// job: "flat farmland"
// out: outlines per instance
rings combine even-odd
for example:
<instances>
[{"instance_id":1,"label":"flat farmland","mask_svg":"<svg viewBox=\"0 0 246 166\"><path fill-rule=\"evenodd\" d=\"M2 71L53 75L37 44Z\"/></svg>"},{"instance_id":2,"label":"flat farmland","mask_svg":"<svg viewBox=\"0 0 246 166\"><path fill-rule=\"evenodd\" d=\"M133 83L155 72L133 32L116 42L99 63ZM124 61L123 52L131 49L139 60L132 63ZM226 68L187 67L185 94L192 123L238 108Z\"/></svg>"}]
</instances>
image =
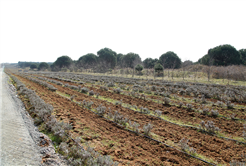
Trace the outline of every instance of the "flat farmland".
<instances>
[{"instance_id":1,"label":"flat farmland","mask_svg":"<svg viewBox=\"0 0 246 166\"><path fill-rule=\"evenodd\" d=\"M233 86L212 85L192 83L176 83L164 81L138 79L103 76L93 76L81 74L67 73L20 73L11 73L30 89L34 90L38 96L48 103L52 105L54 109L54 115L57 121L63 121L72 125L72 129L69 132L75 137L79 137L82 146L88 143L100 154L110 156L121 165L230 165L230 163L242 163L245 161L246 141L246 110L245 101L246 103L245 87ZM52 91L40 82L45 82L54 87Z\"/></svg>"}]
</instances>

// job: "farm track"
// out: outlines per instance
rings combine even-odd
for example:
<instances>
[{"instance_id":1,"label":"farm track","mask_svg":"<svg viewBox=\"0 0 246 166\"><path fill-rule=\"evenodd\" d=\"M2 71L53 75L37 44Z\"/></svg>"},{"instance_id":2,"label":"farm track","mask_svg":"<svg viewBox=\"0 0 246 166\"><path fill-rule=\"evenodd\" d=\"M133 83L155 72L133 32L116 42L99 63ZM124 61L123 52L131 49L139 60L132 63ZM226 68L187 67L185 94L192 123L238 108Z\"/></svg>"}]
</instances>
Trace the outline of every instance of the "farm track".
<instances>
[{"instance_id":1,"label":"farm track","mask_svg":"<svg viewBox=\"0 0 246 166\"><path fill-rule=\"evenodd\" d=\"M45 101L51 104L55 108L56 114L61 119L66 120L73 124L74 131L74 135L83 135L85 128L92 130L98 135L96 138L88 137L86 138L93 143L97 151L101 151L102 154L107 154L113 156L115 160L121 162L123 165L128 163L136 165L138 164L141 165L173 165L177 164L188 165L207 165L195 159L189 157L183 153L150 140L144 137L131 133L112 123L101 118L89 111L84 108L79 107L77 104L73 103L69 100L62 97L57 94L50 91L45 88L22 77L14 75L19 79L29 88L35 90L38 95ZM106 146L102 145L102 142L105 140L112 143Z\"/></svg>"},{"instance_id":2,"label":"farm track","mask_svg":"<svg viewBox=\"0 0 246 166\"><path fill-rule=\"evenodd\" d=\"M101 90L101 89L88 86L84 85L86 87L95 92L100 93L100 96L105 96L103 97L111 98L117 100L122 100L123 103L127 103L133 105L145 107L153 111L158 110L162 111L165 116L168 116L179 121L181 121L187 124L197 125L201 123L202 120L206 122L209 121L213 121L215 124L215 126L219 127L222 132L228 134L227 137L242 137L243 129L243 123L240 123L240 121L236 121L230 120L224 118L207 116L194 111L188 111L187 109L183 108L179 108L175 106L164 106L155 102L151 101L146 101L146 100L133 97L122 94L118 94L108 91ZM65 84L68 83L71 85L73 85L77 86L79 84L68 82L57 80ZM52 79L55 80L57 79Z\"/></svg>"},{"instance_id":3,"label":"farm track","mask_svg":"<svg viewBox=\"0 0 246 166\"><path fill-rule=\"evenodd\" d=\"M191 146L197 150L197 153L201 154L218 162L219 163L229 163L234 156L239 156L243 153L245 149L245 145L238 145L233 141L229 141L213 136L199 132L195 129L187 128L172 124L166 122L157 118L153 117L133 111L118 105L118 106L96 98L91 96L86 95L73 90L50 83L54 86L61 92L67 94L71 96L76 94L75 100L78 101L89 100L94 102L94 109L100 105L104 106L109 107L113 110L116 110L122 114L126 116L132 121L138 122L141 126L150 122L150 123L154 125L152 132L159 136L160 141L165 142L171 141L177 145L182 138L189 138ZM117 100L122 99L124 103L124 100L120 96L114 93L109 93L106 91L101 91L91 87L87 87L97 92L100 92L100 95L106 96ZM128 100L128 103L132 101L130 96L126 96ZM60 82L66 83L68 82L61 81ZM157 105L157 103L153 103Z\"/></svg>"}]
</instances>

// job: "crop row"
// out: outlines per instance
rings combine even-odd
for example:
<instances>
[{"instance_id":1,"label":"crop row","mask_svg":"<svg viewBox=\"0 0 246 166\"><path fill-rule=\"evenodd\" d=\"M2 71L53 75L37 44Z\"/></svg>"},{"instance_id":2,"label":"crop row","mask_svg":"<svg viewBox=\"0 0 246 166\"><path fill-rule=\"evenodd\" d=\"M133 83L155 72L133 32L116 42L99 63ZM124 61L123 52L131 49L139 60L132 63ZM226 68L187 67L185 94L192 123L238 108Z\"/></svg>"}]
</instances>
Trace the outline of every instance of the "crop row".
<instances>
[{"instance_id":1,"label":"crop row","mask_svg":"<svg viewBox=\"0 0 246 166\"><path fill-rule=\"evenodd\" d=\"M188 163L192 163L196 165L200 162L195 161L190 158L185 157L186 155L181 153L178 151L171 148L171 149L164 146L158 145L160 144L151 143L151 141L147 141L140 136L137 136L138 140L134 141L137 137L133 135L128 133L128 135L123 129L118 135L116 131L120 129L120 128L114 126L107 122L106 128L110 127L110 130L107 129L107 131L106 135L113 134L114 134L114 137L121 137L126 134L122 133L126 133L128 137L124 137L126 142L127 141L131 140L131 142L142 142L140 143L142 144L137 143L137 146L143 147L146 154L146 151L150 156L152 158L156 160L160 161L164 163L166 162L170 164L171 163L175 163L177 164L181 162L188 164ZM94 122L95 117L91 114L85 111L84 110L82 115L86 116L86 119L82 119L80 120L85 120L87 121L86 126L88 122L89 123L96 123L100 124L99 130L100 129L101 131L101 127L103 127L105 123L103 120L96 118L97 120ZM27 81L29 85L33 88L37 88L40 90L36 91L41 94L45 92L50 94L48 99L52 99L51 98L49 97L58 95L52 94L43 88L44 89L40 89L40 87L33 84ZM135 146L129 145L133 146L127 151L133 153L137 150ZM76 109L83 111L82 110L75 106L72 108ZM70 112L69 115L74 117L73 112ZM59 102L60 104L66 101L61 101L64 99L58 99L62 102ZM67 103L62 105L64 107L68 107L65 105L69 103L65 102ZM53 99L57 102L59 101L55 99L58 97L54 98ZM76 126L73 126L75 131L76 130ZM80 118L80 114L79 116L76 116L76 118ZM130 147L126 143L125 147L126 146ZM143 164L144 162L144 158L142 162ZM102 133L105 135L105 132ZM27 80L21 79L25 81ZM150 151L151 149L151 153L149 153ZM85 115L86 113L88 116ZM148 158L147 156L144 157ZM159 164L156 165L160 165L160 162ZM156 162L151 162L154 163Z\"/></svg>"},{"instance_id":2,"label":"crop row","mask_svg":"<svg viewBox=\"0 0 246 166\"><path fill-rule=\"evenodd\" d=\"M246 102L246 93L245 95L246 88L243 86L227 86L215 84L204 84L200 83L182 82L177 82L175 83L166 81L156 80L146 80L134 78L127 78L107 76L95 76L82 74L60 73L40 73L53 78L61 78L66 79L70 81L72 80L80 82L102 82L106 83L111 84L117 83L130 85L138 87L138 89L143 90L147 85L152 85L151 90L160 92L168 91L172 93L177 93L183 95L183 94L191 96L203 96L206 98L214 98L220 100L226 100L238 102Z\"/></svg>"},{"instance_id":3,"label":"crop row","mask_svg":"<svg viewBox=\"0 0 246 166\"><path fill-rule=\"evenodd\" d=\"M71 96L74 94L77 94L74 92L70 92ZM212 125L208 123L207 124L208 128L210 126L208 125ZM61 90L61 89L57 87L59 90L60 92ZM66 91L66 93L70 93L68 92ZM126 112L124 111L126 110L122 111L122 112ZM69 84L68 88L70 86ZM164 125L167 126L167 124ZM199 136L202 137L204 136ZM73 84L72 86L74 86ZM212 151L214 151L213 149ZM79 94L78 93L78 95L79 95ZM156 125L155 124L155 126L156 126ZM181 136L181 138L182 138L182 137ZM196 137L196 139L197 139L197 138ZM191 140L192 142L192 139ZM177 141L176 140L176 142L177 142ZM193 145L193 142L192 143ZM216 144L216 143L215 142L215 144ZM213 146L212 145L212 147L213 147ZM233 149L233 148L232 147L232 149Z\"/></svg>"},{"instance_id":4,"label":"crop row","mask_svg":"<svg viewBox=\"0 0 246 166\"><path fill-rule=\"evenodd\" d=\"M219 127L225 132L233 134L231 135L240 136L238 137L243 136L244 130L243 123L240 123L240 121L236 121L232 120L229 124L227 119L222 117L220 118L215 118L218 116L218 112L215 110L211 110L211 115L215 115L213 116L205 116L208 114L208 110L209 109L205 108L201 112L194 113L194 110L192 113L192 106L189 107L189 105L185 108L187 109L182 109L182 115L180 116L186 116L187 122L193 121L191 122L193 123L199 124L203 121L198 119L205 119L208 121L214 121L222 127ZM144 106L148 103L148 106L156 105L155 109L159 110L163 109L163 106L155 103L150 101L146 102L146 100L142 99L130 98L130 100L124 97L124 95L113 94L112 92L102 92L101 90L97 89L94 88L94 91L96 91L100 92L101 95L108 96L116 96L114 97L119 98L122 100L126 103L133 101L136 101L137 103L141 103L140 106L141 108L141 105ZM73 90L75 85L64 84L64 85L69 87ZM167 112L165 109L165 114L167 114ZM75 90L79 89L78 86ZM192 118L196 117L196 119L195 120ZM172 112L169 113L172 114ZM179 118L181 117L179 116L178 116Z\"/></svg>"},{"instance_id":5,"label":"crop row","mask_svg":"<svg viewBox=\"0 0 246 166\"><path fill-rule=\"evenodd\" d=\"M83 148L77 140L71 147L66 143L67 139L76 140L71 137L69 133L72 127L71 125L62 121L57 121L53 113L53 106L44 102L34 91L29 89L16 77L11 74L12 73L7 72L13 80L16 85L19 95L29 100L31 107L29 111L33 118L36 125L41 125L45 126L45 130L52 132L55 136L59 137L62 141L59 146L59 151L65 155L68 158L71 165L96 165L94 164L101 165L118 165L118 163L113 161L109 156L103 156L96 152L93 148L89 147ZM55 88L51 85L45 82L36 79L28 78L32 81L48 88L48 89L53 91Z\"/></svg>"}]
</instances>

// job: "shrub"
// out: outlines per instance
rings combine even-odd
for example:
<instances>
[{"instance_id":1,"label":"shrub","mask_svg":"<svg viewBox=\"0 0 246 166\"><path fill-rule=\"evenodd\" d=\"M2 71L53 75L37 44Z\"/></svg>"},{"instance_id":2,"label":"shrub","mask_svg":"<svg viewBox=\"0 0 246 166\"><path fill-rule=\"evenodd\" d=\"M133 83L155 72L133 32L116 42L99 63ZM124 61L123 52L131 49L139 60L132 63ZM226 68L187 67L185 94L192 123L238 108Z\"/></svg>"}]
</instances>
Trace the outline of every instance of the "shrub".
<instances>
[{"instance_id":1,"label":"shrub","mask_svg":"<svg viewBox=\"0 0 246 166\"><path fill-rule=\"evenodd\" d=\"M179 143L180 143L181 150L186 151L190 150L189 149L188 142L190 140L183 138L182 138Z\"/></svg>"},{"instance_id":2,"label":"shrub","mask_svg":"<svg viewBox=\"0 0 246 166\"><path fill-rule=\"evenodd\" d=\"M190 140L183 138L180 140L180 144L181 150L186 151L193 154L197 152L196 151L195 149L191 147L192 148L189 147L188 142Z\"/></svg>"},{"instance_id":3,"label":"shrub","mask_svg":"<svg viewBox=\"0 0 246 166\"><path fill-rule=\"evenodd\" d=\"M202 104L206 104L207 103L204 95L202 95L201 102Z\"/></svg>"},{"instance_id":4,"label":"shrub","mask_svg":"<svg viewBox=\"0 0 246 166\"><path fill-rule=\"evenodd\" d=\"M89 90L89 96L93 96L95 94L92 89L90 92Z\"/></svg>"},{"instance_id":5,"label":"shrub","mask_svg":"<svg viewBox=\"0 0 246 166\"><path fill-rule=\"evenodd\" d=\"M158 116L159 117L162 115L162 111L158 110L155 110L154 114Z\"/></svg>"},{"instance_id":6,"label":"shrub","mask_svg":"<svg viewBox=\"0 0 246 166\"><path fill-rule=\"evenodd\" d=\"M96 98L99 98L100 93L96 93Z\"/></svg>"},{"instance_id":7,"label":"shrub","mask_svg":"<svg viewBox=\"0 0 246 166\"><path fill-rule=\"evenodd\" d=\"M219 113L218 110L211 110L211 116L216 117L220 114Z\"/></svg>"},{"instance_id":8,"label":"shrub","mask_svg":"<svg viewBox=\"0 0 246 166\"><path fill-rule=\"evenodd\" d=\"M122 105L122 100L120 101L115 101L115 105Z\"/></svg>"},{"instance_id":9,"label":"shrub","mask_svg":"<svg viewBox=\"0 0 246 166\"><path fill-rule=\"evenodd\" d=\"M156 91L157 90L157 86L153 85L152 87L151 85L151 91Z\"/></svg>"},{"instance_id":10,"label":"shrub","mask_svg":"<svg viewBox=\"0 0 246 166\"><path fill-rule=\"evenodd\" d=\"M111 119L113 118L113 114L110 108L108 108L108 110L107 117Z\"/></svg>"},{"instance_id":11,"label":"shrub","mask_svg":"<svg viewBox=\"0 0 246 166\"><path fill-rule=\"evenodd\" d=\"M124 90L125 90L126 86L127 85L122 84L124 85L120 85L120 88Z\"/></svg>"},{"instance_id":12,"label":"shrub","mask_svg":"<svg viewBox=\"0 0 246 166\"><path fill-rule=\"evenodd\" d=\"M207 115L209 114L209 109L208 108L204 108L202 111L202 114Z\"/></svg>"},{"instance_id":13,"label":"shrub","mask_svg":"<svg viewBox=\"0 0 246 166\"><path fill-rule=\"evenodd\" d=\"M63 142L61 143L60 143L59 147L59 151L66 156L67 156L69 152L69 148L67 144L68 143Z\"/></svg>"},{"instance_id":14,"label":"shrub","mask_svg":"<svg viewBox=\"0 0 246 166\"><path fill-rule=\"evenodd\" d=\"M119 88L117 88L113 90L115 93L120 94L122 90Z\"/></svg>"},{"instance_id":15,"label":"shrub","mask_svg":"<svg viewBox=\"0 0 246 166\"><path fill-rule=\"evenodd\" d=\"M142 88L137 89L139 90L139 93L143 93L144 91L144 89Z\"/></svg>"},{"instance_id":16,"label":"shrub","mask_svg":"<svg viewBox=\"0 0 246 166\"><path fill-rule=\"evenodd\" d=\"M72 95L70 98L70 99L72 102L75 97L75 95Z\"/></svg>"},{"instance_id":17,"label":"shrub","mask_svg":"<svg viewBox=\"0 0 246 166\"><path fill-rule=\"evenodd\" d=\"M108 91L108 88L105 86L100 86L100 89L103 90Z\"/></svg>"},{"instance_id":18,"label":"shrub","mask_svg":"<svg viewBox=\"0 0 246 166\"><path fill-rule=\"evenodd\" d=\"M219 131L220 129L219 128L215 126L213 121L207 121L207 125L203 120L200 124L200 128L203 130L208 132L209 133L213 133L214 135L214 133Z\"/></svg>"},{"instance_id":19,"label":"shrub","mask_svg":"<svg viewBox=\"0 0 246 166\"><path fill-rule=\"evenodd\" d=\"M236 120L236 116L238 115L235 114L231 114L230 117L232 120Z\"/></svg>"},{"instance_id":20,"label":"shrub","mask_svg":"<svg viewBox=\"0 0 246 166\"><path fill-rule=\"evenodd\" d=\"M106 107L101 105L98 105L100 106L96 108L97 112L100 116L103 116L104 115L106 111Z\"/></svg>"},{"instance_id":21,"label":"shrub","mask_svg":"<svg viewBox=\"0 0 246 166\"><path fill-rule=\"evenodd\" d=\"M91 107L94 103L92 101L88 101L88 102L84 100L83 101L83 105L89 108L91 108Z\"/></svg>"},{"instance_id":22,"label":"shrub","mask_svg":"<svg viewBox=\"0 0 246 166\"><path fill-rule=\"evenodd\" d=\"M178 105L179 108L181 108L184 104L185 103L179 102Z\"/></svg>"},{"instance_id":23,"label":"shrub","mask_svg":"<svg viewBox=\"0 0 246 166\"><path fill-rule=\"evenodd\" d=\"M234 104L231 103L231 101L226 101L227 108L229 109L233 109L234 108Z\"/></svg>"},{"instance_id":24,"label":"shrub","mask_svg":"<svg viewBox=\"0 0 246 166\"><path fill-rule=\"evenodd\" d=\"M114 121L124 126L126 126L127 121L128 123L128 118L126 118L117 111L116 111L113 117Z\"/></svg>"},{"instance_id":25,"label":"shrub","mask_svg":"<svg viewBox=\"0 0 246 166\"><path fill-rule=\"evenodd\" d=\"M221 101L217 101L216 104L217 106L222 107L223 107L224 103Z\"/></svg>"},{"instance_id":26,"label":"shrub","mask_svg":"<svg viewBox=\"0 0 246 166\"><path fill-rule=\"evenodd\" d=\"M243 135L242 135L245 140L246 140L246 124L244 124L244 128Z\"/></svg>"},{"instance_id":27,"label":"shrub","mask_svg":"<svg viewBox=\"0 0 246 166\"><path fill-rule=\"evenodd\" d=\"M145 114L149 114L151 112L147 109L149 108L146 108L140 107L140 112Z\"/></svg>"},{"instance_id":28,"label":"shrub","mask_svg":"<svg viewBox=\"0 0 246 166\"><path fill-rule=\"evenodd\" d=\"M164 97L163 100L165 105L169 105L170 103L170 99L166 97Z\"/></svg>"},{"instance_id":29,"label":"shrub","mask_svg":"<svg viewBox=\"0 0 246 166\"><path fill-rule=\"evenodd\" d=\"M86 94L89 90L88 88L84 87L82 89L81 87L81 92Z\"/></svg>"},{"instance_id":30,"label":"shrub","mask_svg":"<svg viewBox=\"0 0 246 166\"><path fill-rule=\"evenodd\" d=\"M133 124L129 119L129 126L134 129L132 130L138 133L139 133L139 129L138 128L140 125L139 124L135 122Z\"/></svg>"},{"instance_id":31,"label":"shrub","mask_svg":"<svg viewBox=\"0 0 246 166\"><path fill-rule=\"evenodd\" d=\"M153 94L152 93L150 90L146 90L145 93L149 94Z\"/></svg>"},{"instance_id":32,"label":"shrub","mask_svg":"<svg viewBox=\"0 0 246 166\"><path fill-rule=\"evenodd\" d=\"M149 123L146 125L144 125L143 130L145 135L149 135L151 130L153 129L153 125Z\"/></svg>"},{"instance_id":33,"label":"shrub","mask_svg":"<svg viewBox=\"0 0 246 166\"><path fill-rule=\"evenodd\" d=\"M193 105L191 104L186 104L188 112L189 111L191 111L193 107Z\"/></svg>"},{"instance_id":34,"label":"shrub","mask_svg":"<svg viewBox=\"0 0 246 166\"><path fill-rule=\"evenodd\" d=\"M111 82L106 85L109 87L114 87L116 85L112 82Z\"/></svg>"},{"instance_id":35,"label":"shrub","mask_svg":"<svg viewBox=\"0 0 246 166\"><path fill-rule=\"evenodd\" d=\"M160 94L159 91L154 91L154 95L159 95Z\"/></svg>"}]
</instances>

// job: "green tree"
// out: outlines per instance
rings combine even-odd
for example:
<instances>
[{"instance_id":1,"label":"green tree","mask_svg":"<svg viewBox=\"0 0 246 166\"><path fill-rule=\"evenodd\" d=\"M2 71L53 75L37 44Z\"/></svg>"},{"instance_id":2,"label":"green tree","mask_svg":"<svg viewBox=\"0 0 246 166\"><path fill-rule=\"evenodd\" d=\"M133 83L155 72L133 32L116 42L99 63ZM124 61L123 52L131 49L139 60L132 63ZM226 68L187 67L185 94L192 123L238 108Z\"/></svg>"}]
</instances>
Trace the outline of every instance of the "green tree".
<instances>
[{"instance_id":1,"label":"green tree","mask_svg":"<svg viewBox=\"0 0 246 166\"><path fill-rule=\"evenodd\" d=\"M134 69L134 68L137 64L141 63L141 59L139 55L134 53L129 53L125 55L122 57L122 59L123 67L127 67L128 69L128 67Z\"/></svg>"},{"instance_id":2,"label":"green tree","mask_svg":"<svg viewBox=\"0 0 246 166\"><path fill-rule=\"evenodd\" d=\"M211 65L220 66L237 65L239 65L241 61L241 56L239 52L232 46L228 44L224 44L226 45L220 45L208 50L208 54L207 54L200 59L199 60L198 62L205 65L210 65L211 62L213 64Z\"/></svg>"},{"instance_id":3,"label":"green tree","mask_svg":"<svg viewBox=\"0 0 246 166\"><path fill-rule=\"evenodd\" d=\"M182 67L187 67L193 65L193 62L189 60L187 60L182 63Z\"/></svg>"},{"instance_id":4,"label":"green tree","mask_svg":"<svg viewBox=\"0 0 246 166\"><path fill-rule=\"evenodd\" d=\"M72 59L70 57L63 55L65 56L58 57L56 61L54 62L54 66L55 66L61 69L62 68L67 67L65 68L69 68L73 63Z\"/></svg>"},{"instance_id":5,"label":"green tree","mask_svg":"<svg viewBox=\"0 0 246 166\"><path fill-rule=\"evenodd\" d=\"M179 68L181 67L181 63L182 63L180 58L175 53L171 51L169 51L165 53L160 56L159 59L160 63L164 66L162 67L171 69L176 68L174 69Z\"/></svg>"},{"instance_id":6,"label":"green tree","mask_svg":"<svg viewBox=\"0 0 246 166\"><path fill-rule=\"evenodd\" d=\"M32 62L23 62L19 61L18 64L21 68L29 67L34 63Z\"/></svg>"},{"instance_id":7,"label":"green tree","mask_svg":"<svg viewBox=\"0 0 246 166\"><path fill-rule=\"evenodd\" d=\"M246 65L246 49L240 49L239 52L241 55L241 59L240 57L241 61L241 64Z\"/></svg>"},{"instance_id":8,"label":"green tree","mask_svg":"<svg viewBox=\"0 0 246 166\"><path fill-rule=\"evenodd\" d=\"M137 54L133 53L130 53L126 54L126 55L122 57L122 63L123 67L130 68L134 69L133 70L132 75L133 78L134 76L134 72L135 74L134 70L136 65L142 63L141 60L140 56Z\"/></svg>"},{"instance_id":9,"label":"green tree","mask_svg":"<svg viewBox=\"0 0 246 166\"><path fill-rule=\"evenodd\" d=\"M89 53L85 55L80 57L78 60L78 62L77 62L79 67L83 67L87 69L90 68L94 67L97 63L98 58L95 54L91 53Z\"/></svg>"},{"instance_id":10,"label":"green tree","mask_svg":"<svg viewBox=\"0 0 246 166\"><path fill-rule=\"evenodd\" d=\"M105 69L108 70L109 68L114 69L114 67L115 67L117 63L116 52L115 52L108 48L104 48L100 50L97 53L97 54L99 57L98 56L98 60L100 63L100 68L101 70Z\"/></svg>"},{"instance_id":11,"label":"green tree","mask_svg":"<svg viewBox=\"0 0 246 166\"><path fill-rule=\"evenodd\" d=\"M159 75L160 72L163 72L164 68L160 63L157 63L154 67L155 73L156 71Z\"/></svg>"},{"instance_id":12,"label":"green tree","mask_svg":"<svg viewBox=\"0 0 246 166\"><path fill-rule=\"evenodd\" d=\"M44 62L41 62L38 67L38 70L44 70L49 68L49 67L48 63Z\"/></svg>"},{"instance_id":13,"label":"green tree","mask_svg":"<svg viewBox=\"0 0 246 166\"><path fill-rule=\"evenodd\" d=\"M117 66L123 67L122 66L122 59L124 55L120 53L116 55L117 59Z\"/></svg>"},{"instance_id":14,"label":"green tree","mask_svg":"<svg viewBox=\"0 0 246 166\"><path fill-rule=\"evenodd\" d=\"M156 63L158 63L158 59L156 58L154 59L150 58L146 58L143 62L144 68L153 69Z\"/></svg>"},{"instance_id":15,"label":"green tree","mask_svg":"<svg viewBox=\"0 0 246 166\"><path fill-rule=\"evenodd\" d=\"M140 75L140 73L143 69L143 66L139 64L137 65L136 65L135 69Z\"/></svg>"},{"instance_id":16,"label":"green tree","mask_svg":"<svg viewBox=\"0 0 246 166\"><path fill-rule=\"evenodd\" d=\"M38 68L37 64L34 63L30 65L30 69L33 69L31 70L36 69Z\"/></svg>"}]
</instances>

